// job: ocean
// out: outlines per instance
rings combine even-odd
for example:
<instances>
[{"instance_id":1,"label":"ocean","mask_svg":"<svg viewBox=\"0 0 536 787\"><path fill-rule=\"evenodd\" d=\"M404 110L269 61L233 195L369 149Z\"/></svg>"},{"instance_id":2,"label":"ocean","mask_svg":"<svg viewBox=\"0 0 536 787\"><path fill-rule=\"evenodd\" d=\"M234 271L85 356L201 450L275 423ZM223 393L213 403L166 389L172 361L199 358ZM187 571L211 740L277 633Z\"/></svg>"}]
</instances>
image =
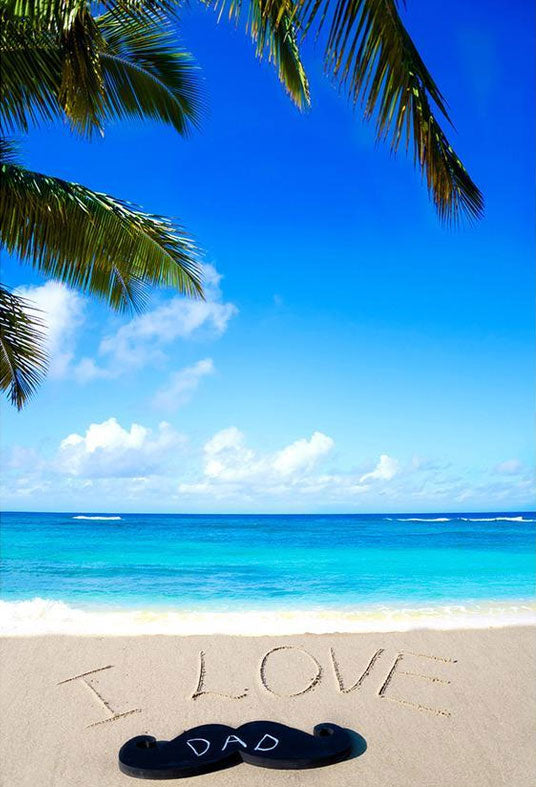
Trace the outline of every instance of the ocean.
<instances>
[{"instance_id":1,"label":"ocean","mask_svg":"<svg viewBox=\"0 0 536 787\"><path fill-rule=\"evenodd\" d=\"M396 630L422 626L442 628L523 623L534 620L535 600L534 567L536 514L528 512L496 513L352 515L183 515L51 513L4 513L1 517L2 600L1 607L3 631L9 634L50 633L187 633L222 631L237 633L288 633L298 631Z\"/></svg>"}]
</instances>

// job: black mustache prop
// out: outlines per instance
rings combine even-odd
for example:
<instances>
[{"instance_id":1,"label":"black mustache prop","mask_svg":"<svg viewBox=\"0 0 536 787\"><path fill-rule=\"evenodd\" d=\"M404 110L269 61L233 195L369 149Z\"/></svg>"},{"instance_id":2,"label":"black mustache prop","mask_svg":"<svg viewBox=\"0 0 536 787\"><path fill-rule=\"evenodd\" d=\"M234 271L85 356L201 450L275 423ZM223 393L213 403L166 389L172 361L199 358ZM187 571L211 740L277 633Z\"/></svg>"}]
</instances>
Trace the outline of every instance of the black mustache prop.
<instances>
[{"instance_id":1,"label":"black mustache prop","mask_svg":"<svg viewBox=\"0 0 536 787\"><path fill-rule=\"evenodd\" d=\"M276 722L266 721L253 721L236 728L218 724L201 725L185 732L170 741L157 741L153 736L141 735L128 740L119 750L119 767L122 772L133 777L148 779L169 779L189 777L222 769L244 762L261 767L281 769L299 769L319 767L337 762L349 757L352 751L352 739L349 731L334 724L324 723L314 726L313 735Z\"/></svg>"}]
</instances>

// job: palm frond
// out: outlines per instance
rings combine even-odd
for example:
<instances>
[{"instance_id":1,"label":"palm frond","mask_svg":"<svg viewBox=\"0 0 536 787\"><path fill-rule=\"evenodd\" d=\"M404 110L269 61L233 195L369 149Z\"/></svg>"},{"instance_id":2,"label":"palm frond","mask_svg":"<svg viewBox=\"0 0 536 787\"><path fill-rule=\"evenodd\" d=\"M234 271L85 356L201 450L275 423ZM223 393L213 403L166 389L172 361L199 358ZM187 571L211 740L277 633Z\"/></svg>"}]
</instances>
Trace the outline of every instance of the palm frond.
<instances>
[{"instance_id":1,"label":"palm frond","mask_svg":"<svg viewBox=\"0 0 536 787\"><path fill-rule=\"evenodd\" d=\"M191 124L199 125L202 105L198 77L199 71L189 53L179 50L174 42L170 22L163 20L156 23L146 20L141 23L131 17L107 13L97 18L97 24L103 37L104 46L100 56L105 90L105 110L110 116L122 118L127 116L150 117L171 124L181 134L187 133Z\"/></svg>"},{"instance_id":2,"label":"palm frond","mask_svg":"<svg viewBox=\"0 0 536 787\"><path fill-rule=\"evenodd\" d=\"M5 129L9 131L17 126L26 131L30 122L53 119L64 112L74 128L89 136L95 129L102 131L101 119L103 112L104 86L101 71L99 53L102 48L102 36L91 14L89 4L84 0L3 0L0 10L0 54L7 79L2 88L2 111Z\"/></svg>"},{"instance_id":3,"label":"palm frond","mask_svg":"<svg viewBox=\"0 0 536 787\"><path fill-rule=\"evenodd\" d=\"M74 16L69 26L61 31L59 40L62 66L58 99L72 125L88 137L96 129L102 133L102 118L104 109L105 91L100 56L103 46L102 37L99 28L88 7L84 7Z\"/></svg>"},{"instance_id":4,"label":"palm frond","mask_svg":"<svg viewBox=\"0 0 536 787\"><path fill-rule=\"evenodd\" d=\"M81 290L104 298L116 309L142 307L148 285L170 286L189 296L202 296L200 267L193 242L180 227L175 227L164 217L144 213L122 201L105 194L94 192L80 185L26 170L16 164L3 164L0 188L0 238L5 248L44 273Z\"/></svg>"},{"instance_id":5,"label":"palm frond","mask_svg":"<svg viewBox=\"0 0 536 787\"><path fill-rule=\"evenodd\" d=\"M283 2L268 2L264 0L250 0L248 25L252 38L255 42L257 56L262 57L264 51L268 52L269 60L277 67L279 79L286 89L293 102L301 109L310 106L310 92L308 80L301 59L294 21L295 17L295 6L287 0Z\"/></svg>"},{"instance_id":6,"label":"palm frond","mask_svg":"<svg viewBox=\"0 0 536 787\"><path fill-rule=\"evenodd\" d=\"M448 223L457 223L463 215L470 221L481 219L484 209L483 196L450 144L432 112L426 94L420 91L411 104L415 161L424 173L428 190L435 205L440 219Z\"/></svg>"},{"instance_id":7,"label":"palm frond","mask_svg":"<svg viewBox=\"0 0 536 787\"><path fill-rule=\"evenodd\" d=\"M62 63L60 46L55 36L48 32L33 28L26 21L13 19L0 12L0 47L1 69L0 92L0 125L5 132L9 133L19 129L26 131L31 125L61 117L63 111L58 99L61 82Z\"/></svg>"},{"instance_id":8,"label":"palm frond","mask_svg":"<svg viewBox=\"0 0 536 787\"><path fill-rule=\"evenodd\" d=\"M29 302L0 285L0 387L8 396L12 404L21 409L44 376L47 366L47 357L44 347L45 336L44 331L44 323L37 309Z\"/></svg>"},{"instance_id":9,"label":"palm frond","mask_svg":"<svg viewBox=\"0 0 536 787\"><path fill-rule=\"evenodd\" d=\"M403 144L414 148L416 161L423 173L440 216L446 220L457 220L463 213L471 219L481 217L483 210L483 197L450 145L433 112L432 103L449 122L446 102L419 54L400 17L396 0L302 0L298 11L303 30L308 32L313 25L319 31L326 27L328 32L325 54L325 67L341 88L345 89L354 103L361 102L366 118L375 117L378 138L388 140L395 151ZM278 3L282 0L267 0Z\"/></svg>"},{"instance_id":10,"label":"palm frond","mask_svg":"<svg viewBox=\"0 0 536 787\"><path fill-rule=\"evenodd\" d=\"M2 60L2 74L0 121L8 134L17 128L28 129L29 125L66 115L73 128L87 137L95 131L102 132L106 119L131 116L155 118L171 124L181 133L186 133L191 124L198 125L201 105L196 69L189 54L178 49L173 40L170 19L163 16L169 5L165 0L114 0L100 5L111 9L96 19L91 13L94 8L83 0L8 0L0 8L0 56Z\"/></svg>"},{"instance_id":11,"label":"palm frond","mask_svg":"<svg viewBox=\"0 0 536 787\"><path fill-rule=\"evenodd\" d=\"M18 145L14 140L0 137L0 163L5 164L14 164L18 163L19 153L19 149Z\"/></svg>"},{"instance_id":12,"label":"palm frond","mask_svg":"<svg viewBox=\"0 0 536 787\"><path fill-rule=\"evenodd\" d=\"M293 102L301 109L310 106L310 93L308 80L301 59L295 24L296 7L293 0L248 0L245 11L241 0L230 0L228 7L228 18L239 23L244 15L246 29L255 45L257 58L261 59L266 56L277 70L278 77ZM205 4L215 9L221 18L225 10L227 0L202 0Z\"/></svg>"},{"instance_id":13,"label":"palm frond","mask_svg":"<svg viewBox=\"0 0 536 787\"><path fill-rule=\"evenodd\" d=\"M35 25L57 29L66 29L70 27L73 21L82 9L87 7L87 0L2 0L2 12L12 18L24 19Z\"/></svg>"},{"instance_id":14,"label":"palm frond","mask_svg":"<svg viewBox=\"0 0 536 787\"><path fill-rule=\"evenodd\" d=\"M176 12L178 5L177 0L94 0L29 0L2 0L2 7L9 16L27 19L30 23L55 29L69 29L78 15L83 10L92 10L95 15L105 11L114 14L120 14L123 18L127 13L131 18L144 19L165 19Z\"/></svg>"}]
</instances>

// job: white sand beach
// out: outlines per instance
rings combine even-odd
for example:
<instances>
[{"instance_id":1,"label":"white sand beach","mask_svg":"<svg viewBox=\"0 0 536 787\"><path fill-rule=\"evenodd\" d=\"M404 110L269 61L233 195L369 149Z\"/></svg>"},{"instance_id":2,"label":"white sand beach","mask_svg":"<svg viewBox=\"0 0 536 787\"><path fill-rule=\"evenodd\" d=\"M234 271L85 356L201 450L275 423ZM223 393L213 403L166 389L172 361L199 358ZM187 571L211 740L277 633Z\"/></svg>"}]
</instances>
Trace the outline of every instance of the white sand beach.
<instances>
[{"instance_id":1,"label":"white sand beach","mask_svg":"<svg viewBox=\"0 0 536 787\"><path fill-rule=\"evenodd\" d=\"M464 784L473 787L528 787L536 782L536 629L529 627L480 630L434 631L290 636L286 637L176 636L101 637L65 636L7 637L2 640L2 783L11 787L114 787L138 782L118 771L117 754L122 743L136 734L149 734L167 740L200 723L217 722L236 726L255 719L272 719L311 732L314 724L331 721L359 733L366 740L366 752L328 768L303 771L273 771L242 764L226 770L177 782L182 784L243 787L310 785L314 787L453 787Z\"/></svg>"}]
</instances>

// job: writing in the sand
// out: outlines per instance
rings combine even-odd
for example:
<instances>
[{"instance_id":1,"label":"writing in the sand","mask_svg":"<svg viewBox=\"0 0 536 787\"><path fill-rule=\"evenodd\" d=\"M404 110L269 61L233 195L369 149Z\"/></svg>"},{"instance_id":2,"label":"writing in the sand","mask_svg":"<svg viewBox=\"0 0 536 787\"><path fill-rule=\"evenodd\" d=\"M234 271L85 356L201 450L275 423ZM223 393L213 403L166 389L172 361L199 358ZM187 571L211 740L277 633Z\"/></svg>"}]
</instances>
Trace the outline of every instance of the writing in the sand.
<instances>
[{"instance_id":1,"label":"writing in the sand","mask_svg":"<svg viewBox=\"0 0 536 787\"><path fill-rule=\"evenodd\" d=\"M347 654L343 665L335 647L329 647L320 658L300 646L282 645L268 649L256 665L252 665L251 672L259 691L266 693L277 699L299 698L316 690L322 683L329 681L337 696L357 693L365 687L377 699L438 717L451 717L451 711L444 707L436 707L412 698L412 687L422 680L439 688L448 686L451 682L450 668L458 661L453 658L407 651L396 651L390 654L386 648L378 648L371 654L356 654L354 665L349 665ZM197 656L197 680L194 691L188 697L194 701L215 696L235 701L243 700L250 695L250 689L233 683L228 664L223 671L221 661L217 654L200 651ZM143 712L141 708L126 705L126 710L118 713L91 680L105 670L111 670L113 665L107 665L61 680L58 686L77 683L89 691L106 716L94 721L90 727L116 721L131 715ZM199 739L191 741L191 748L199 757L203 746L210 746L210 742ZM270 745L268 740L260 740L258 746Z\"/></svg>"},{"instance_id":2,"label":"writing in the sand","mask_svg":"<svg viewBox=\"0 0 536 787\"><path fill-rule=\"evenodd\" d=\"M93 697L96 702L104 712L105 716L87 725L89 728L116 721L125 717L142 712L142 708L131 708L123 712L116 711L111 705L109 701L105 698L100 690L96 688L92 681L101 672L112 669L113 665L108 665L87 671L65 679L59 682L58 686L75 682L80 683Z\"/></svg>"},{"instance_id":3,"label":"writing in the sand","mask_svg":"<svg viewBox=\"0 0 536 787\"><path fill-rule=\"evenodd\" d=\"M451 665L456 664L456 659L406 651L399 651L387 661L389 657L384 648L376 649L352 678L344 674L335 647L328 648L327 664L302 647L285 645L272 648L261 657L257 675L261 690L279 698L297 698L315 690L330 672L335 691L340 695L347 695L360 690L366 684L379 679L375 693L379 699L386 700L437 716L450 717L452 712L445 708L431 707L395 693L395 678L402 677L426 681L433 684L448 686L451 682L450 677L432 674L424 670L424 665L440 664ZM218 683L209 666L210 660L206 652L200 650L199 657L197 686L191 696L193 700L212 695L240 701L249 695L249 688L231 690L228 685ZM212 664L216 666L218 657L212 656ZM285 686L280 679L280 675L285 675ZM383 663L383 674L380 672ZM407 683L404 688L408 691Z\"/></svg>"}]
</instances>

